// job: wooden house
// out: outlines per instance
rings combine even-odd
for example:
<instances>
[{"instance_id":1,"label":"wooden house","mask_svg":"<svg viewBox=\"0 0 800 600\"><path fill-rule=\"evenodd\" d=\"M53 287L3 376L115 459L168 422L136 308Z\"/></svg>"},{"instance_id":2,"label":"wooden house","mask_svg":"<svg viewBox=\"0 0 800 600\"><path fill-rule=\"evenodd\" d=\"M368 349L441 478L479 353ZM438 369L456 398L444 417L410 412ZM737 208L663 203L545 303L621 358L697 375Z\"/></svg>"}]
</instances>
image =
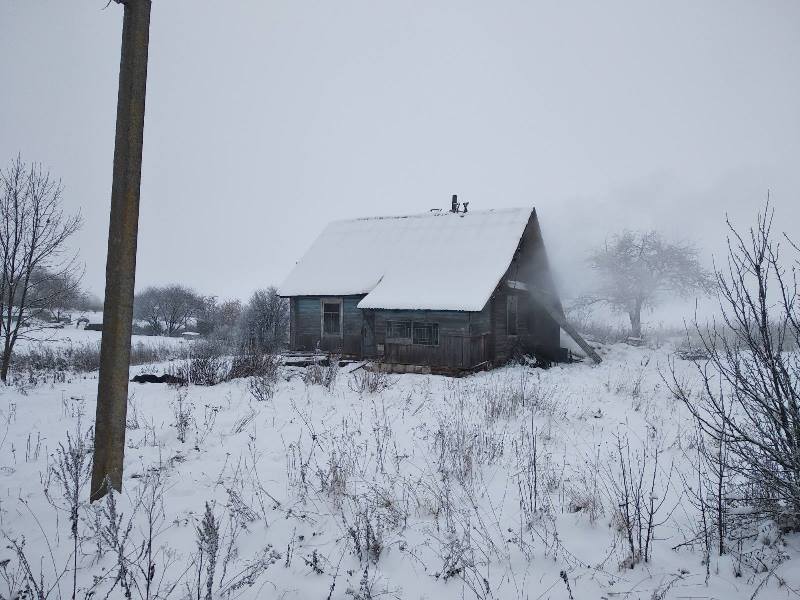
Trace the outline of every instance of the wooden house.
<instances>
[{"instance_id":1,"label":"wooden house","mask_svg":"<svg viewBox=\"0 0 800 600\"><path fill-rule=\"evenodd\" d=\"M551 274L535 208L523 208L462 212L454 196L452 211L406 216L370 218L333 222L322 232L280 287L279 294L290 299L290 350L301 351L321 350L392 365L413 365L439 370L467 370L501 364L519 353L534 354L553 361L566 356L560 345L560 328L567 326Z\"/></svg>"}]
</instances>

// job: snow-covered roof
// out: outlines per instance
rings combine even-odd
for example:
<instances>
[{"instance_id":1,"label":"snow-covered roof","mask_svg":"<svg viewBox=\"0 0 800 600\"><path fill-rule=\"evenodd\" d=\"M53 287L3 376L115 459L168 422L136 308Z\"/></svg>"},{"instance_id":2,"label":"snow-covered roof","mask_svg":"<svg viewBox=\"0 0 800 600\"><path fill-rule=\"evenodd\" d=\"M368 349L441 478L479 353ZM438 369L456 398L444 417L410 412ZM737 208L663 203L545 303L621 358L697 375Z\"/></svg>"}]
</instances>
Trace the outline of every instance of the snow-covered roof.
<instances>
[{"instance_id":1,"label":"snow-covered roof","mask_svg":"<svg viewBox=\"0 0 800 600\"><path fill-rule=\"evenodd\" d=\"M280 288L281 296L335 296L367 294L357 305L361 308L481 311L511 262L533 210L531 207L458 213L445 212L406 216L370 218L334 222L328 225L297 264Z\"/></svg>"}]
</instances>

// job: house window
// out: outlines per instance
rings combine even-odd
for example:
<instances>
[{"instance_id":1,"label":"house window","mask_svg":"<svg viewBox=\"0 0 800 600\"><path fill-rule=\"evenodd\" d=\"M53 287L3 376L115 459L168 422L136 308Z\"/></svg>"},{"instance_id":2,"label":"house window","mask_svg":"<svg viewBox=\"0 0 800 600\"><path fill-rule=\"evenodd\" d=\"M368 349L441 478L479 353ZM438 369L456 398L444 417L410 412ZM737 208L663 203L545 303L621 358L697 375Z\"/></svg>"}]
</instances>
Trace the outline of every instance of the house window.
<instances>
[{"instance_id":1,"label":"house window","mask_svg":"<svg viewBox=\"0 0 800 600\"><path fill-rule=\"evenodd\" d=\"M413 344L436 346L439 344L439 325L434 323L413 323Z\"/></svg>"},{"instance_id":2,"label":"house window","mask_svg":"<svg viewBox=\"0 0 800 600\"><path fill-rule=\"evenodd\" d=\"M412 326L411 321L386 321L386 341L393 343L402 343L407 344L411 343L411 332Z\"/></svg>"},{"instance_id":3,"label":"house window","mask_svg":"<svg viewBox=\"0 0 800 600\"><path fill-rule=\"evenodd\" d=\"M322 303L322 331L323 335L334 336L342 336L342 305L341 300L324 300Z\"/></svg>"},{"instance_id":4,"label":"house window","mask_svg":"<svg viewBox=\"0 0 800 600\"><path fill-rule=\"evenodd\" d=\"M507 335L518 335L518 296L514 295L509 295L507 298Z\"/></svg>"}]
</instances>

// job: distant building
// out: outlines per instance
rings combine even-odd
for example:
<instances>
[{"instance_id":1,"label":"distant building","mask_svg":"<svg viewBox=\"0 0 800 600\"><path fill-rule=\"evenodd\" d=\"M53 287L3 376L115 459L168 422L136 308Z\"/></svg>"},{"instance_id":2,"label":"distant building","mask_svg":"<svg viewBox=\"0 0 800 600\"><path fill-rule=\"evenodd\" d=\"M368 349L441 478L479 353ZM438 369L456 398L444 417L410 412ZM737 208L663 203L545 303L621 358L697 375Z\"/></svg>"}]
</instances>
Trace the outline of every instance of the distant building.
<instances>
[{"instance_id":1,"label":"distant building","mask_svg":"<svg viewBox=\"0 0 800 600\"><path fill-rule=\"evenodd\" d=\"M323 350L395 365L417 365L439 370L467 370L501 364L521 352L552 360L566 357L560 346L560 323L564 321L562 307L554 286L535 209L529 208L461 212L455 196L452 211L407 216L357 219L330 223L308 250L279 289L280 296L290 298L290 349L300 351Z\"/></svg>"}]
</instances>

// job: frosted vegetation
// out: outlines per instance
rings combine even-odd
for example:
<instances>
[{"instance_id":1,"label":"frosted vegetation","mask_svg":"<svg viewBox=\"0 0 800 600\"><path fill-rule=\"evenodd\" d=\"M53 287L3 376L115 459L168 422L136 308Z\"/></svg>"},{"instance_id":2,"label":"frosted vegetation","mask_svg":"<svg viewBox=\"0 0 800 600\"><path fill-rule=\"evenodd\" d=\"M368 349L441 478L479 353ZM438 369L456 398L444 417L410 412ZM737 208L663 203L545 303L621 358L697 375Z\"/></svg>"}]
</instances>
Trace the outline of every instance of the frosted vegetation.
<instances>
[{"instance_id":1,"label":"frosted vegetation","mask_svg":"<svg viewBox=\"0 0 800 600\"><path fill-rule=\"evenodd\" d=\"M17 348L0 400L0 598L260 599L495 598L499 599L672 598L778 599L799 596L800 462L800 334L795 273L798 248L772 235L769 209L746 236L732 230L729 262L713 283L720 302L718 322L680 332L650 329L644 339L588 319L572 319L603 355L603 364L573 363L535 370L526 360L462 378L384 373L321 355L305 368L286 366L277 353L286 309L273 289L255 294L248 305L210 302L179 318L172 334L213 315L218 331L204 340L134 335L131 375L164 373L170 383L130 384L123 491L88 504L100 332L37 323ZM153 296L183 298L185 289L151 289Z\"/></svg>"},{"instance_id":2,"label":"frosted vegetation","mask_svg":"<svg viewBox=\"0 0 800 600\"><path fill-rule=\"evenodd\" d=\"M87 500L97 373L71 375L24 389L4 388L0 397L0 463L3 491L0 507L2 597L67 598L74 597L191 598L544 598L791 597L800 586L796 565L796 535L783 533L779 522L753 512L753 498L727 493L721 514L714 513L707 483L715 480L706 445L712 443L664 380L673 371L687 393L701 396L704 382L693 362L677 359L670 344L657 348L604 345L604 363L598 367L578 364L543 370L517 365L461 379L413 375L389 376L337 365L300 369L274 367L212 386L130 385L124 493L90 506ZM733 490L734 479L725 477L723 485Z\"/></svg>"}]
</instances>

